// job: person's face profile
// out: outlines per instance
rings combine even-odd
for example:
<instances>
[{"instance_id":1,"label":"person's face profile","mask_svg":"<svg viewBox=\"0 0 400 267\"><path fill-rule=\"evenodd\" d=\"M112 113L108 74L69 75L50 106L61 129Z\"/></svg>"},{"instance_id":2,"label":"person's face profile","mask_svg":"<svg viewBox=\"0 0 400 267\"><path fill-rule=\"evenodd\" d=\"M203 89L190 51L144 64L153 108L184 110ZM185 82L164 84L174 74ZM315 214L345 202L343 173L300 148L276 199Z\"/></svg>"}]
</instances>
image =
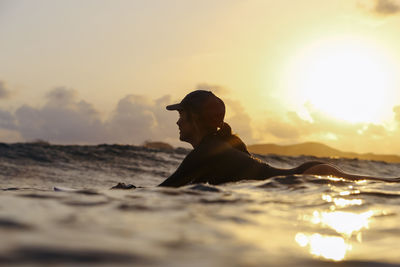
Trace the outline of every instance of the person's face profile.
<instances>
[{"instance_id":1,"label":"person's face profile","mask_svg":"<svg viewBox=\"0 0 400 267\"><path fill-rule=\"evenodd\" d=\"M179 118L177 122L177 123L179 130L180 140L186 142L190 142L192 139L194 132L194 126L187 111L182 110L178 110L179 114Z\"/></svg>"}]
</instances>

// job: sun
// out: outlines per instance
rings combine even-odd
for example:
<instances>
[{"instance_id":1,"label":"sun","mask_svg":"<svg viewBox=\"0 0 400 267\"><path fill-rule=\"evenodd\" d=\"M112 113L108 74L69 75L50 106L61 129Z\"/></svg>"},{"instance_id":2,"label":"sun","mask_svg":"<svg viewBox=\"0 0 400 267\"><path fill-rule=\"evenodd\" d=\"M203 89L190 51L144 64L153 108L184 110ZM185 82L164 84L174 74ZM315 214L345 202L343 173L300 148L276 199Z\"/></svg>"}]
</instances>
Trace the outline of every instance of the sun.
<instances>
[{"instance_id":1,"label":"sun","mask_svg":"<svg viewBox=\"0 0 400 267\"><path fill-rule=\"evenodd\" d=\"M290 97L295 97L294 101L302 101L311 104L314 108L335 118L354 123L359 122L380 122L390 114L392 108L391 104L392 96L395 91L395 68L382 49L364 40L352 38L331 38L316 42L303 50L293 57L292 61L284 77Z\"/></svg>"}]
</instances>

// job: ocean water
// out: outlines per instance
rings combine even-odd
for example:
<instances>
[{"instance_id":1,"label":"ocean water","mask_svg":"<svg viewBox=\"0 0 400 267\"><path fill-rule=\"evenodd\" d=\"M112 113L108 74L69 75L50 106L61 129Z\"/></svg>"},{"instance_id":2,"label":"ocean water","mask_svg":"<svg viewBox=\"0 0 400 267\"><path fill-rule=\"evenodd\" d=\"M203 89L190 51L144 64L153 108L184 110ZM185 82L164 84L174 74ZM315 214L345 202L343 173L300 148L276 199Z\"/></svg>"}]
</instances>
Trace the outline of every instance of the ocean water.
<instances>
[{"instance_id":1,"label":"ocean water","mask_svg":"<svg viewBox=\"0 0 400 267\"><path fill-rule=\"evenodd\" d=\"M398 248L400 241L400 184L395 182L363 181L354 182L332 177L324 177L305 175L275 177L264 181L246 181L215 186L209 185L192 185L179 188L160 188L156 186L175 170L189 150L184 149L166 150L147 149L142 147L113 145L85 146L61 146L41 144L0 144L0 265L53 266L88 266L95 265L114 266L118 265L135 266L384 266L400 266L400 255ZM400 177L400 164L352 159L324 159L349 172L384 177ZM303 156L297 157L269 155L258 157L274 166L288 168L316 158ZM133 184L138 188L126 190L109 190L119 182Z\"/></svg>"}]
</instances>

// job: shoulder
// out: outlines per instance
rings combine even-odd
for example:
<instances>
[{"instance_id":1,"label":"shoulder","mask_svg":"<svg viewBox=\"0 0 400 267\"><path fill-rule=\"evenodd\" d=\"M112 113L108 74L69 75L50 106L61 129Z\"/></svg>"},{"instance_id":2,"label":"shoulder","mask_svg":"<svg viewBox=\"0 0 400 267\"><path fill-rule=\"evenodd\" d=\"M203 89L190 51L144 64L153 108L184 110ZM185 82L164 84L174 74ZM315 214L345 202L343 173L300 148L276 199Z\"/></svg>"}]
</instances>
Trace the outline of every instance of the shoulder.
<instances>
[{"instance_id":1,"label":"shoulder","mask_svg":"<svg viewBox=\"0 0 400 267\"><path fill-rule=\"evenodd\" d=\"M251 155L250 154L247 149L247 147L243 141L236 135L231 135L228 140L229 143L233 148L243 152L249 155Z\"/></svg>"},{"instance_id":2,"label":"shoulder","mask_svg":"<svg viewBox=\"0 0 400 267\"><path fill-rule=\"evenodd\" d=\"M227 144L223 142L218 138L215 138L217 137L210 135L212 136L207 136L200 142L198 146L197 146L185 157L184 162L199 162L209 158L216 154L225 150L228 149Z\"/></svg>"}]
</instances>

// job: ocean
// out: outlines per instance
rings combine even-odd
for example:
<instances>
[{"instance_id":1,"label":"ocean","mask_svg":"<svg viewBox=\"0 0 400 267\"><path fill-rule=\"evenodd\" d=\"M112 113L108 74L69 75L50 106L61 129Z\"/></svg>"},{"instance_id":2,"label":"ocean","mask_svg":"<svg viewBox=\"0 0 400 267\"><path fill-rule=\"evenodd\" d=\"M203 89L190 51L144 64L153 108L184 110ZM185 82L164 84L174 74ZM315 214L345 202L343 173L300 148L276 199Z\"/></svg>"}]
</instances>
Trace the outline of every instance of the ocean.
<instances>
[{"instance_id":1,"label":"ocean","mask_svg":"<svg viewBox=\"0 0 400 267\"><path fill-rule=\"evenodd\" d=\"M337 266L400 266L400 254L397 246L400 242L400 184L393 182L369 181L348 181L335 177L324 177L308 175L282 176L259 181L246 181L215 186L206 184L191 185L180 188L161 188L157 186L176 169L189 150L180 148L166 150L124 145L72 146L51 145L44 143L23 143L19 144L0 144L0 265L49 266L89 266L93 265L114 266ZM273 166L287 168L294 167L309 160L323 160L334 164L348 172L381 177L400 177L400 164L340 158L317 158L309 156L294 157L273 155L256 156ZM126 190L110 188L120 182L133 185L137 188Z\"/></svg>"}]
</instances>

